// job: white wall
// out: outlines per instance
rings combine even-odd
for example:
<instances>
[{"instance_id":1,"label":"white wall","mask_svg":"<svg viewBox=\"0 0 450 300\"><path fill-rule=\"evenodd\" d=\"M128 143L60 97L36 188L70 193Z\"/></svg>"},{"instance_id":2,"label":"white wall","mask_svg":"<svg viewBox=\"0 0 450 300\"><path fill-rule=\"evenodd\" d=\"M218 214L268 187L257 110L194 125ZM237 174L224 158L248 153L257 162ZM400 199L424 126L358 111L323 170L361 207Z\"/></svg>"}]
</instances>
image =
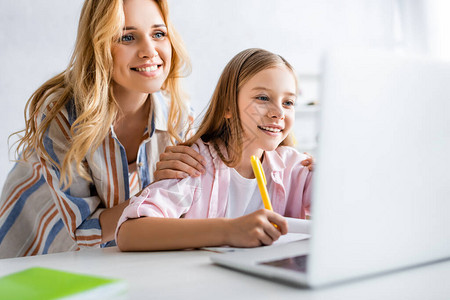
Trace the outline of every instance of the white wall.
<instances>
[{"instance_id":1,"label":"white wall","mask_svg":"<svg viewBox=\"0 0 450 300\"><path fill-rule=\"evenodd\" d=\"M282 55L292 63L299 73L306 78L318 73L320 57L324 49L334 46L371 46L385 48L392 48L396 41L392 30L394 10L391 0L278 0L169 0L173 21L182 35L192 58L193 70L185 85L191 96L193 108L198 114L206 106L221 71L229 59L240 50L251 47L262 47ZM82 0L11 0L0 2L0 38L2 42L0 49L0 183L1 186L12 164L8 162L7 136L12 132L24 128L23 109L26 101L35 89L46 80L64 69L68 62L73 47Z\"/></svg>"},{"instance_id":2,"label":"white wall","mask_svg":"<svg viewBox=\"0 0 450 300\"><path fill-rule=\"evenodd\" d=\"M192 97L195 110L199 113L207 103L222 69L231 57L241 50L251 47L261 47L282 55L291 62L300 74L314 74L318 72L320 56L323 50L331 46L357 46L391 47L394 43L392 31L393 7L390 0L379 0L375 1L365 0L285 0L281 1L267 0L230 0L224 1L192 0L188 1L170 0L173 21L182 35L191 55L193 66L192 76L187 80L187 86Z\"/></svg>"},{"instance_id":3,"label":"white wall","mask_svg":"<svg viewBox=\"0 0 450 300\"><path fill-rule=\"evenodd\" d=\"M13 132L24 128L24 119L23 114L26 101L37 88L45 81L63 70L67 66L74 44L79 14L83 0L50 0L44 1L22 0L1 0L0 5L0 59L0 182L1 187L7 175L13 164L8 160L14 158L13 152L8 156L7 137Z\"/></svg>"},{"instance_id":4,"label":"white wall","mask_svg":"<svg viewBox=\"0 0 450 300\"><path fill-rule=\"evenodd\" d=\"M431 54L443 60L450 61L450 1L446 0L427 0L427 5L426 9L427 13L427 21L428 19L427 28L428 32L427 33L429 49Z\"/></svg>"}]
</instances>

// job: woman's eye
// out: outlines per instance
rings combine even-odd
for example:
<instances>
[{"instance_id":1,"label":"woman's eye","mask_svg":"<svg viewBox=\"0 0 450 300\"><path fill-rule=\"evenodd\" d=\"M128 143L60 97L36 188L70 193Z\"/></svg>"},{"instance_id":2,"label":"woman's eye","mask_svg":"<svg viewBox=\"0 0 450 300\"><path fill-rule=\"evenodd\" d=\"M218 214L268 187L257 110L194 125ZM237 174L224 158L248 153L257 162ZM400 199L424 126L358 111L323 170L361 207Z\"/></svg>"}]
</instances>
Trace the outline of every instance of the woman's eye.
<instances>
[{"instance_id":1,"label":"woman's eye","mask_svg":"<svg viewBox=\"0 0 450 300\"><path fill-rule=\"evenodd\" d=\"M130 42L134 40L134 38L132 34L125 34L127 35L123 35L120 39L120 42Z\"/></svg>"},{"instance_id":2,"label":"woman's eye","mask_svg":"<svg viewBox=\"0 0 450 300\"><path fill-rule=\"evenodd\" d=\"M154 38L159 39L163 39L166 35L166 33L161 31L157 32L153 35Z\"/></svg>"}]
</instances>

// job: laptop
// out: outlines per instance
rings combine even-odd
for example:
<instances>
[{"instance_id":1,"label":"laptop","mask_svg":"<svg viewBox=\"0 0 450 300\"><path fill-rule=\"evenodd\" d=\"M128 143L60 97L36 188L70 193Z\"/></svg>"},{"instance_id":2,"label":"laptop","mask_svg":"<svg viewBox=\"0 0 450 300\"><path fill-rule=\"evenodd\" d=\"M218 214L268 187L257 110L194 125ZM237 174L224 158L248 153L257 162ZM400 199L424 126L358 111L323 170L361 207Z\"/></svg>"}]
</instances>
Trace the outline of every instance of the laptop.
<instances>
[{"instance_id":1,"label":"laptop","mask_svg":"<svg viewBox=\"0 0 450 300\"><path fill-rule=\"evenodd\" d=\"M323 64L319 139L314 176L311 236L310 240L268 247L263 247L210 256L213 262L226 267L296 285L311 287L317 287L388 272L439 261L450 257L450 116L450 64L419 57L403 57L395 54L365 51L336 51L326 56Z\"/></svg>"}]
</instances>

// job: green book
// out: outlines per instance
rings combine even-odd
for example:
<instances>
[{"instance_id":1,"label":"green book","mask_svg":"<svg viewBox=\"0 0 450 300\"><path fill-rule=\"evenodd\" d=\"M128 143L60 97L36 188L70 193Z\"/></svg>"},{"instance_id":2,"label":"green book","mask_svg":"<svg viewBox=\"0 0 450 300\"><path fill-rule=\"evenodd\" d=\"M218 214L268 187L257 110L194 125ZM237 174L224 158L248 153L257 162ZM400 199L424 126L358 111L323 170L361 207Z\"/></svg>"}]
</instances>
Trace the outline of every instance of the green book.
<instances>
[{"instance_id":1,"label":"green book","mask_svg":"<svg viewBox=\"0 0 450 300\"><path fill-rule=\"evenodd\" d=\"M69 272L39 267L34 267L18 272L0 278L0 299L19 299L23 300L30 299L36 300L43 299L108 299L125 295L126 289L125 281L83 274L78 274Z\"/></svg>"}]
</instances>

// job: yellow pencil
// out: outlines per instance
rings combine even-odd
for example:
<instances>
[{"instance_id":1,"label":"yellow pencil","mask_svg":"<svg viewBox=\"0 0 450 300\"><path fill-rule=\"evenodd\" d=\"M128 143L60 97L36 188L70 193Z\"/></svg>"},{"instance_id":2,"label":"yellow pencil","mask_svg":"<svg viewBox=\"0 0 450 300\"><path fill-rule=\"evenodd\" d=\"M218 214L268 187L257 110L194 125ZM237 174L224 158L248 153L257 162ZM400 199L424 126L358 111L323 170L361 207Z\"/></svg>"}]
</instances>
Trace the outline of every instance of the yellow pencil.
<instances>
[{"instance_id":1,"label":"yellow pencil","mask_svg":"<svg viewBox=\"0 0 450 300\"><path fill-rule=\"evenodd\" d=\"M255 174L262 199L265 208L272 211L272 207L268 193L266 186L267 184L266 178L260 161L257 157L253 155L251 158L251 162L254 174Z\"/></svg>"}]
</instances>

